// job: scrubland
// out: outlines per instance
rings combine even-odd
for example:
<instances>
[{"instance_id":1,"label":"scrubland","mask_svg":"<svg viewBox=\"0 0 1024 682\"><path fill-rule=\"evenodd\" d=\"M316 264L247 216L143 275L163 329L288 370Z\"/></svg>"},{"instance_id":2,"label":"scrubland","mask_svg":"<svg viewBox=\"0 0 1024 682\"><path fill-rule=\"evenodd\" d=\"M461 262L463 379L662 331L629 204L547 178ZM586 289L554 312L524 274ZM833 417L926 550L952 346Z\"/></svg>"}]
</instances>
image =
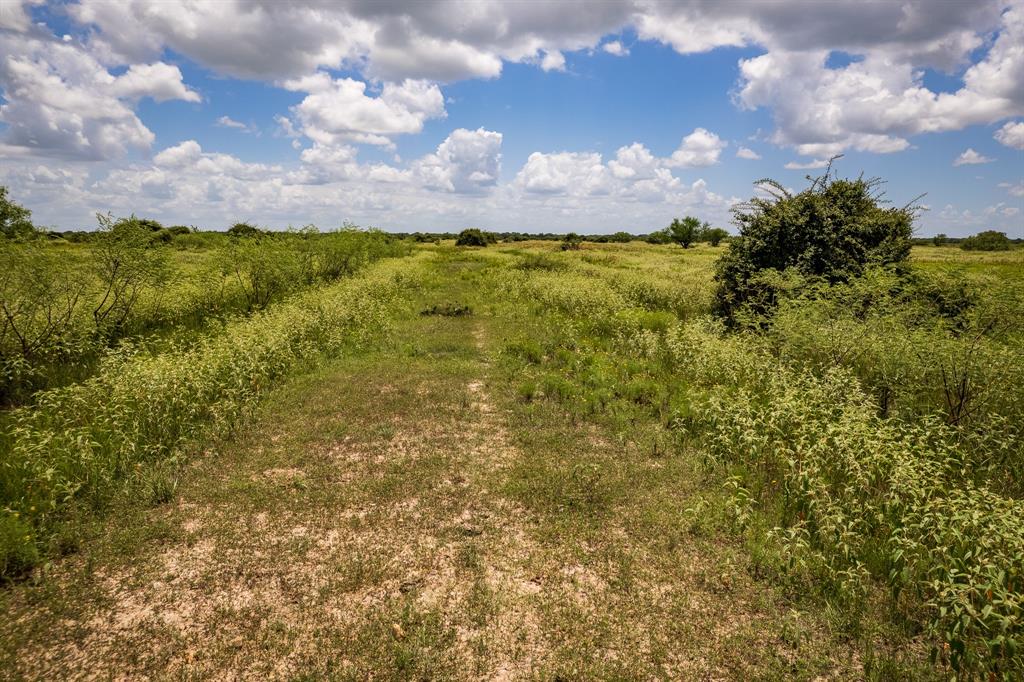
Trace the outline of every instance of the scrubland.
<instances>
[{"instance_id":1,"label":"scrubland","mask_svg":"<svg viewBox=\"0 0 1024 682\"><path fill-rule=\"evenodd\" d=\"M147 285L123 323L97 333L93 312L104 288L94 281L54 347L8 370L9 399L0 434L0 564L4 577L0 661L19 677L129 676L186 677L226 674L303 679L706 679L859 679L1018 678L1024 663L1024 251L965 252L947 247L915 247L905 268L871 267L839 283L776 273L771 314L750 310L727 321L713 314L715 264L727 247L588 243L566 251L547 241L479 247L402 243L360 233L168 250L162 288ZM62 267L87 269L83 246L51 244L4 258L57 258ZM324 275L330 239L344 240L352 261ZM259 267L282 269L280 288L261 296Z\"/></svg>"}]
</instances>

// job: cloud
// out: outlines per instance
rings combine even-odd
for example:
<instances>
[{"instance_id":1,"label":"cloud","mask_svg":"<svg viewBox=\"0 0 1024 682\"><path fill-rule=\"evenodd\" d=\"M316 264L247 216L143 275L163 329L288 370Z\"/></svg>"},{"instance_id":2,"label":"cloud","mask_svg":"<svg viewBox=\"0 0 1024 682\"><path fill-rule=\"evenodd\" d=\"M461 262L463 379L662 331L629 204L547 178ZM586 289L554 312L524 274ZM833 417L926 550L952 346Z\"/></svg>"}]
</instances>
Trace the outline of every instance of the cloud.
<instances>
[{"instance_id":1,"label":"cloud","mask_svg":"<svg viewBox=\"0 0 1024 682\"><path fill-rule=\"evenodd\" d=\"M741 61L737 102L746 109L769 108L777 126L771 141L781 145L794 146L800 154L825 156L850 148L877 153L891 153L908 147L907 135L956 130L1024 112L1024 8L1015 5L1002 14L998 34L984 58L964 71L962 88L954 92L934 93L923 86L920 65L941 63L955 66L982 42L973 31L950 32L937 42L921 43L905 41L854 52L865 57L838 69L827 66L829 49L774 49L763 55ZM907 5L915 21L932 21L919 15L917 5ZM849 44L849 37L836 44Z\"/></svg>"},{"instance_id":2,"label":"cloud","mask_svg":"<svg viewBox=\"0 0 1024 682\"><path fill-rule=\"evenodd\" d=\"M182 74L177 66L159 62L151 64L132 64L125 73L115 79L111 87L111 92L118 97L127 98L136 98L149 97L158 102L173 100L180 100L197 103L201 101L200 95L186 87L182 81Z\"/></svg>"},{"instance_id":3,"label":"cloud","mask_svg":"<svg viewBox=\"0 0 1024 682\"><path fill-rule=\"evenodd\" d=\"M574 152L548 153L534 152L528 157L527 161L516 177L515 183L527 193L546 194L568 194L583 196L607 193L608 179L608 172L598 153L578 153Z\"/></svg>"},{"instance_id":4,"label":"cloud","mask_svg":"<svg viewBox=\"0 0 1024 682\"><path fill-rule=\"evenodd\" d=\"M435 153L426 156L412 164L412 173L424 186L449 192L477 194L495 186L500 175L502 134L480 128L474 131L459 128L453 131L438 147Z\"/></svg>"},{"instance_id":5,"label":"cloud","mask_svg":"<svg viewBox=\"0 0 1024 682\"><path fill-rule=\"evenodd\" d=\"M27 31L31 25L31 17L29 12L29 8L34 5L41 5L45 0L5 0L2 13L0 11L0 29L22 32Z\"/></svg>"},{"instance_id":6,"label":"cloud","mask_svg":"<svg viewBox=\"0 0 1024 682\"><path fill-rule=\"evenodd\" d=\"M8 126L0 135L0 148L6 154L101 160L123 156L130 147L146 151L154 141L154 135L134 113L139 98L150 97L157 101L173 99L198 102L200 96L183 85L178 67L159 62L148 64L133 64L121 75L115 76L92 55L79 46L61 41L40 31L30 34L0 32L0 88L7 103L0 105L0 121Z\"/></svg>"},{"instance_id":7,"label":"cloud","mask_svg":"<svg viewBox=\"0 0 1024 682\"><path fill-rule=\"evenodd\" d=\"M1008 122L993 134L995 140L1008 147L1019 150L1024 150L1024 121L1019 121L1015 122Z\"/></svg>"},{"instance_id":8,"label":"cloud","mask_svg":"<svg viewBox=\"0 0 1024 682\"><path fill-rule=\"evenodd\" d=\"M749 160L759 160L762 158L760 154L753 150L743 146L740 146L736 153L736 157L739 158Z\"/></svg>"},{"instance_id":9,"label":"cloud","mask_svg":"<svg viewBox=\"0 0 1024 682\"><path fill-rule=\"evenodd\" d=\"M367 83L349 78L333 79L322 71L312 76L282 82L285 89L308 92L307 96L291 109L303 134L319 144L330 145L345 141L350 141L387 146L391 144L391 136L421 132L426 119L446 117L443 95L437 85L420 80L407 80L399 84L385 82L379 97L366 95ZM294 131L295 127L290 122L285 129Z\"/></svg>"},{"instance_id":10,"label":"cloud","mask_svg":"<svg viewBox=\"0 0 1024 682\"><path fill-rule=\"evenodd\" d=\"M1024 181L1020 181L1015 183L1011 183L1007 182L999 183L998 187L1006 189L1009 194L1016 197L1024 197Z\"/></svg>"},{"instance_id":11,"label":"cloud","mask_svg":"<svg viewBox=\"0 0 1024 682\"><path fill-rule=\"evenodd\" d=\"M729 144L717 135L702 128L697 128L690 134L684 137L679 147L672 155L668 165L679 167L701 167L717 164L721 151Z\"/></svg>"},{"instance_id":12,"label":"cloud","mask_svg":"<svg viewBox=\"0 0 1024 682\"><path fill-rule=\"evenodd\" d=\"M225 115L218 118L215 124L219 127L223 127L235 129L247 132L252 132L250 126L244 123L235 120L226 115Z\"/></svg>"},{"instance_id":13,"label":"cloud","mask_svg":"<svg viewBox=\"0 0 1024 682\"><path fill-rule=\"evenodd\" d=\"M544 71L564 71L566 62L563 54L557 50L553 50L551 51L546 51L540 63L541 67Z\"/></svg>"},{"instance_id":14,"label":"cloud","mask_svg":"<svg viewBox=\"0 0 1024 682\"><path fill-rule=\"evenodd\" d=\"M373 3L357 1L276 3L229 0L213 3L169 3L158 0L83 0L68 7L69 14L86 28L93 51L124 63L152 60L169 48L221 74L273 81L306 76L320 69L354 71L367 80L400 83L409 80L439 82L500 76L504 62L532 63L546 70L564 70L566 52L600 49L612 55L629 53L619 40L602 42L606 36L633 29L640 40L658 41L685 55L724 47L759 46L766 53L743 61L735 98L742 108L769 108L776 123L772 141L808 156L826 156L850 149L884 154L905 150L912 134L959 129L1024 114L1024 7L1016 0L984 0L972 3L896 2L844 3L725 3L706 0L618 0L613 2L505 3L430 0L414 3ZM963 86L955 92L935 92L924 86L922 72L926 67L962 75ZM841 69L828 66L832 50L856 58ZM385 135L373 133L365 139L382 145ZM11 21L24 25L20 3ZM972 65L969 60L980 49L985 58Z\"/></svg>"},{"instance_id":15,"label":"cloud","mask_svg":"<svg viewBox=\"0 0 1024 682\"><path fill-rule=\"evenodd\" d=\"M972 165L989 163L995 160L985 156L977 152L971 148L968 148L953 161L953 166Z\"/></svg>"},{"instance_id":16,"label":"cloud","mask_svg":"<svg viewBox=\"0 0 1024 682\"><path fill-rule=\"evenodd\" d=\"M630 55L630 50L619 41L615 40L604 43L601 47L603 51L614 56L624 57Z\"/></svg>"},{"instance_id":17,"label":"cloud","mask_svg":"<svg viewBox=\"0 0 1024 682\"><path fill-rule=\"evenodd\" d=\"M165 149L154 156L154 163L158 166L163 166L173 168L179 168L194 164L201 156L202 151L200 145L194 140L187 140L176 145Z\"/></svg>"},{"instance_id":18,"label":"cloud","mask_svg":"<svg viewBox=\"0 0 1024 682\"><path fill-rule=\"evenodd\" d=\"M790 170L815 169L825 168L829 163L827 159L814 159L814 160L802 162L793 161L785 163L784 168Z\"/></svg>"}]
</instances>

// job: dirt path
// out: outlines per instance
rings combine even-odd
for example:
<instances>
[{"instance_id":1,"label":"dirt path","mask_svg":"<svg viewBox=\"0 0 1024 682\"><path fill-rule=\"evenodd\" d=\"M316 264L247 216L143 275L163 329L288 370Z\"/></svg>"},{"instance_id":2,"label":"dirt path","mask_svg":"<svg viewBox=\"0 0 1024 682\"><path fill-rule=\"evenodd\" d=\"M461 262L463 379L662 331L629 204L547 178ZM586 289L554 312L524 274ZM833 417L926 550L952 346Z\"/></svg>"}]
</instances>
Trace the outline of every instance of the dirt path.
<instances>
[{"instance_id":1,"label":"dirt path","mask_svg":"<svg viewBox=\"0 0 1024 682\"><path fill-rule=\"evenodd\" d=\"M23 585L8 595L3 647L8 670L28 679L594 679L710 679L851 674L851 656L835 652L820 620L788 610L777 595L755 582L739 549L717 541L690 537L679 528L687 497L686 486L666 492L672 466L638 452L635 444L616 441L592 425L572 423L554 407L521 406L496 360L506 322L486 314L460 318L420 316L413 311L399 322L395 344L294 382L274 396L255 423L233 441L214 448L187 470L174 503L118 518L120 525L52 569L39 586ZM453 279L424 294L424 300L474 296L470 287ZM603 493L622 477L627 494Z\"/></svg>"}]
</instances>

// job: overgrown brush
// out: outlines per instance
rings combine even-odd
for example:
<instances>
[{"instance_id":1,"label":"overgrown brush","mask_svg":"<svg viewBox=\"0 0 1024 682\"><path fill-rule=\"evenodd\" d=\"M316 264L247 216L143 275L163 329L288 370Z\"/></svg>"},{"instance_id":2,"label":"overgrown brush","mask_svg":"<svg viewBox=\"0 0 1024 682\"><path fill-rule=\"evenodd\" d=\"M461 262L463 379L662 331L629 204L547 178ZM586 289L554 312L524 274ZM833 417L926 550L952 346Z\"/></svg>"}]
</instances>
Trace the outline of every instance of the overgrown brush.
<instances>
[{"instance_id":1,"label":"overgrown brush","mask_svg":"<svg viewBox=\"0 0 1024 682\"><path fill-rule=\"evenodd\" d=\"M180 458L194 444L232 427L273 384L305 364L335 353L350 344L360 345L378 337L386 326L388 308L408 277L394 267L383 267L364 277L309 292L286 303L226 325L223 333L153 356L136 351L128 344L106 359L95 376L79 384L38 394L32 405L12 412L0 441L0 535L3 539L1 564L8 575L25 569L36 552L47 554L53 532L74 508L101 509L147 467Z\"/></svg>"},{"instance_id":2,"label":"overgrown brush","mask_svg":"<svg viewBox=\"0 0 1024 682\"><path fill-rule=\"evenodd\" d=\"M850 607L859 603L875 581L889 586L894 604L912 619L921 603L927 607L927 626L936 644L933 654L961 674L982 671L1008 675L1024 672L1024 501L1004 497L972 481L972 454L958 445L948 427L931 418L912 423L878 418L873 402L849 371L837 368L819 376L779 368L764 379L712 397L699 408L698 430L707 457L731 471L742 471L742 486L758 499L773 500L764 506L778 527L771 533L787 561L782 568L812 577L820 589Z\"/></svg>"}]
</instances>

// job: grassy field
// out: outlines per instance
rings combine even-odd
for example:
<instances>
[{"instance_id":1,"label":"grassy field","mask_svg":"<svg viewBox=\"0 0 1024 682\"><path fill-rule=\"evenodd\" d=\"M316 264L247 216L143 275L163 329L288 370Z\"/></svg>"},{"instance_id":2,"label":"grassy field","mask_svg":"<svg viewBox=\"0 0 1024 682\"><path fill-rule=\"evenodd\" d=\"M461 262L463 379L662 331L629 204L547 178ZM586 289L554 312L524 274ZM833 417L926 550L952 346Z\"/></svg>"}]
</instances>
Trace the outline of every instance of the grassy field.
<instances>
[{"instance_id":1,"label":"grassy field","mask_svg":"<svg viewBox=\"0 0 1024 682\"><path fill-rule=\"evenodd\" d=\"M2 439L2 537L8 583L0 592L0 664L14 679L255 677L285 679L948 679L953 676L1020 679L1024 657L1024 250L982 255L949 248L915 248L907 276L876 272L826 291L792 284L772 320L727 330L711 315L714 263L725 248L590 243L566 252L555 242L528 242L473 249L421 244L411 255L369 263L353 276L304 289L201 335L142 353L115 353L80 381L40 393L8 415Z\"/></svg>"}]
</instances>

